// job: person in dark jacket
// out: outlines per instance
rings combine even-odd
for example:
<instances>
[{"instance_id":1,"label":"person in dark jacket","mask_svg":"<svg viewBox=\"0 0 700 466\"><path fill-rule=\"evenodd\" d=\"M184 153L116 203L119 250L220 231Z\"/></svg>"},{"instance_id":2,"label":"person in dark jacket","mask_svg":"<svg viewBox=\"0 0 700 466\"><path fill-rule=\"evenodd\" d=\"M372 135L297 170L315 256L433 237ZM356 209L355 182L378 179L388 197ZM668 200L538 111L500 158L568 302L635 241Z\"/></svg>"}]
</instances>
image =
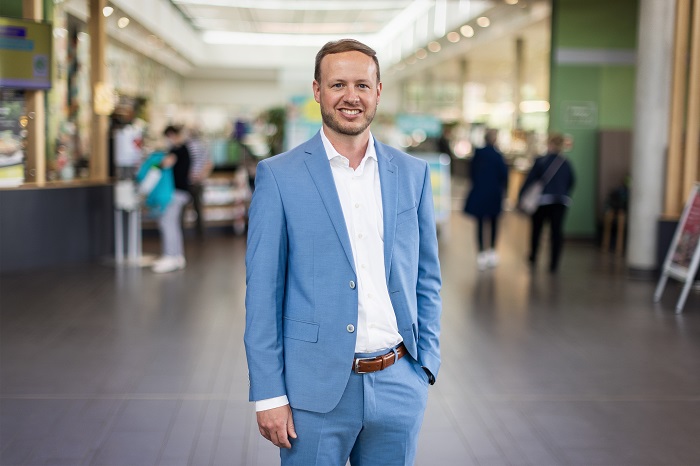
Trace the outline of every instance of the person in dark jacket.
<instances>
[{"instance_id":1,"label":"person in dark jacket","mask_svg":"<svg viewBox=\"0 0 700 466\"><path fill-rule=\"evenodd\" d=\"M498 226L498 219L500 215L503 196L507 186L508 170L502 155L495 146L497 135L497 130L487 130L485 138L486 145L482 148L476 149L471 164L471 178L472 186L464 207L464 212L474 217L477 221L477 236L478 246L477 265L480 270L495 266L499 260L495 250ZM484 226L486 222L490 223L490 248L486 249L484 241Z\"/></svg>"},{"instance_id":2,"label":"person in dark jacket","mask_svg":"<svg viewBox=\"0 0 700 466\"><path fill-rule=\"evenodd\" d=\"M575 182L575 178L572 164L561 154L564 142L563 135L554 133L548 137L548 153L536 160L521 189L520 196L533 183L541 179L546 175L550 179L544 186L539 202L539 208L531 215L532 224L531 245L529 259L531 266L535 267L541 234L545 221L550 224L550 261L549 270L553 273L557 271L563 244L563 232L564 220L567 209L571 202L570 194ZM546 173L551 166L553 171Z\"/></svg>"}]
</instances>

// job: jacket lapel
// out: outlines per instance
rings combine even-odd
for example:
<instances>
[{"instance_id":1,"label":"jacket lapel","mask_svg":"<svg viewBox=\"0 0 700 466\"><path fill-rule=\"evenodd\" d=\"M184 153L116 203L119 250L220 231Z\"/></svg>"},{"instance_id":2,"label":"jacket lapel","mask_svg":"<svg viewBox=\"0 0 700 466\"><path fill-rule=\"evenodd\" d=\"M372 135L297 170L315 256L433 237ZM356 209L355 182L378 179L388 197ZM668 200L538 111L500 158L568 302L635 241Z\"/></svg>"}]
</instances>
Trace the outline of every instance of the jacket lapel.
<instances>
[{"instance_id":1,"label":"jacket lapel","mask_svg":"<svg viewBox=\"0 0 700 466\"><path fill-rule=\"evenodd\" d=\"M333 225L339 240L345 252L347 258L352 268L356 273L355 266L348 233L329 161L319 133L311 140L309 147L305 150L308 155L305 162L316 187Z\"/></svg>"},{"instance_id":2,"label":"jacket lapel","mask_svg":"<svg viewBox=\"0 0 700 466\"><path fill-rule=\"evenodd\" d=\"M393 248L396 232L396 222L398 203L398 167L390 161L394 157L386 152L380 144L375 143L375 148L377 156L381 187L384 231L384 255L386 278L388 284L392 259Z\"/></svg>"}]
</instances>

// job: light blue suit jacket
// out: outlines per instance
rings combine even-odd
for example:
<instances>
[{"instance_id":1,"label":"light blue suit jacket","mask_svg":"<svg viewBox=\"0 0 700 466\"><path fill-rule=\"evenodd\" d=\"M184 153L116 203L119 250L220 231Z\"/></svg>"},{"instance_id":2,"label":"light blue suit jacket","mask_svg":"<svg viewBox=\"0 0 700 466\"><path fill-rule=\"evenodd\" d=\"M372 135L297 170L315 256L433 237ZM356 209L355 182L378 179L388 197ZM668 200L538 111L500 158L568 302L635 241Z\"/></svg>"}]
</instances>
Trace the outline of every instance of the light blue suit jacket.
<instances>
[{"instance_id":1,"label":"light blue suit jacket","mask_svg":"<svg viewBox=\"0 0 700 466\"><path fill-rule=\"evenodd\" d=\"M250 400L254 401L287 395L293 408L325 413L333 409L340 400L351 372L356 336L350 325L357 327L358 312L357 279L350 242L329 162L319 132L315 137L290 151L260 162L257 169L255 189L251 205L246 260L246 321L245 340L250 382ZM375 146L380 174L384 229L384 254L387 284L401 336L410 354L437 377L440 364L439 340L441 305L440 291L441 280L429 169L426 162L377 142Z\"/></svg>"}]
</instances>

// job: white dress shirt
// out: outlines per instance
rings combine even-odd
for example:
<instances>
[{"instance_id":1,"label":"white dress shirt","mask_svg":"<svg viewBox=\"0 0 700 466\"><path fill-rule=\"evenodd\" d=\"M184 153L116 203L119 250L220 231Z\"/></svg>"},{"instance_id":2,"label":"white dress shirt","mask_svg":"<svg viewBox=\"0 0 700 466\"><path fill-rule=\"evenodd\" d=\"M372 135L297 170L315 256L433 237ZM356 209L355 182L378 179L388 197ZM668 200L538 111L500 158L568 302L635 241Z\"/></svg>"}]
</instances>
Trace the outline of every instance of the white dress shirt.
<instances>
[{"instance_id":1,"label":"white dress shirt","mask_svg":"<svg viewBox=\"0 0 700 466\"><path fill-rule=\"evenodd\" d=\"M321 136L330 164L352 249L357 278L358 300L358 320L356 328L356 353L369 353L384 349L392 348L402 341L386 283L384 252L383 210L378 162L373 138L371 134L366 152L358 168L354 170L350 167L349 159L338 153L321 129ZM289 404L286 396L256 401L256 412Z\"/></svg>"}]
</instances>

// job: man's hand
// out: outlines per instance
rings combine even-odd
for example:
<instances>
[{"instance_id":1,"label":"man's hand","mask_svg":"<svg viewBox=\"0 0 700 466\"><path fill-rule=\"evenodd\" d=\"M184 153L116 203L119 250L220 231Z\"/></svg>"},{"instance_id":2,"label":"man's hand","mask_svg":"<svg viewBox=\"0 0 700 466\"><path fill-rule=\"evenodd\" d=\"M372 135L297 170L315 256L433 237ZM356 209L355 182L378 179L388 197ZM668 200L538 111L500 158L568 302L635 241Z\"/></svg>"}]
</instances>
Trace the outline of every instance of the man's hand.
<instances>
[{"instance_id":1,"label":"man's hand","mask_svg":"<svg viewBox=\"0 0 700 466\"><path fill-rule=\"evenodd\" d=\"M293 422L290 405L289 404L280 407L257 412L257 421L261 435L278 447L283 448L291 448L291 444L288 437L297 438Z\"/></svg>"}]
</instances>

